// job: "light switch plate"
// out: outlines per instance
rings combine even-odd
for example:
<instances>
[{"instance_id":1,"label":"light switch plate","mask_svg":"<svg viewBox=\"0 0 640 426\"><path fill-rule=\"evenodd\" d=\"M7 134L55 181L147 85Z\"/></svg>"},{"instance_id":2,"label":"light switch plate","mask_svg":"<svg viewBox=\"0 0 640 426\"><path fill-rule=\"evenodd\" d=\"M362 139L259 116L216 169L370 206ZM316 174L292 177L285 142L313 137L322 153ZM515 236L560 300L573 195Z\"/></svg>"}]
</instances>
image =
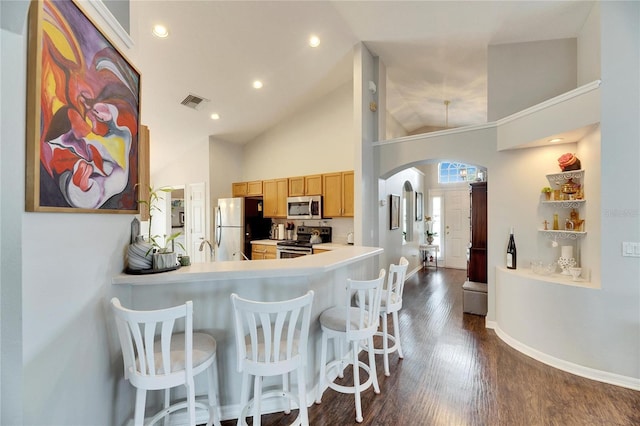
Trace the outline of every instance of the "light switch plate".
<instances>
[{"instance_id":1,"label":"light switch plate","mask_svg":"<svg viewBox=\"0 0 640 426\"><path fill-rule=\"evenodd\" d=\"M640 243L638 242L623 242L622 245L622 256L625 257L640 257Z\"/></svg>"}]
</instances>

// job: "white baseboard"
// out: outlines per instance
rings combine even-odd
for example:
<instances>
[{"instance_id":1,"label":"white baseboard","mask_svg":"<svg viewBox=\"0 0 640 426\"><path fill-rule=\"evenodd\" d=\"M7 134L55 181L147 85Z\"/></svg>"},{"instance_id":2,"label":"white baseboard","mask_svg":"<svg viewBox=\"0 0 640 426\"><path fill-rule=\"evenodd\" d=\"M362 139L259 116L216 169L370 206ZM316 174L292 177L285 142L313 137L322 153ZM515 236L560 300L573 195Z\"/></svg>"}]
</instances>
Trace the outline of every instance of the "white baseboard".
<instances>
[{"instance_id":1,"label":"white baseboard","mask_svg":"<svg viewBox=\"0 0 640 426\"><path fill-rule=\"evenodd\" d=\"M581 377L634 390L640 390L640 379L594 369L560 359L547 354L526 345L513 338L506 333L493 321L486 321L486 327L494 329L498 337L513 348L526 355L538 361L555 368Z\"/></svg>"}]
</instances>

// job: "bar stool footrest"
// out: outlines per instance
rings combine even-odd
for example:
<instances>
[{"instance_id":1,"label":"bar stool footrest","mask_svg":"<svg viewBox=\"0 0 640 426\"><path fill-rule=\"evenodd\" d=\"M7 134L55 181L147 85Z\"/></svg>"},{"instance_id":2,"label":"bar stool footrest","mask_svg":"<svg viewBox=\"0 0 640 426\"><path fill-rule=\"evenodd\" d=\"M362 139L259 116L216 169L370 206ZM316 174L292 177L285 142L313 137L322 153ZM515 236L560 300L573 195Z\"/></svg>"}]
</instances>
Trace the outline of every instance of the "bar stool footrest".
<instances>
[{"instance_id":1,"label":"bar stool footrest","mask_svg":"<svg viewBox=\"0 0 640 426\"><path fill-rule=\"evenodd\" d=\"M298 426L302 424L300 406L299 400L296 394L279 389L266 392L261 394L261 402L270 399L279 398L288 399L296 405L291 408L294 409L298 409L298 415L290 425L291 426ZM248 426L246 418L253 415L251 413L254 407L255 398L252 398L242 409L240 415L241 420L243 426Z\"/></svg>"},{"instance_id":2,"label":"bar stool footrest","mask_svg":"<svg viewBox=\"0 0 640 426\"><path fill-rule=\"evenodd\" d=\"M355 385L348 386L337 384L329 379L328 375L331 369L335 367L342 368L346 365L352 365L352 363L348 363L343 360L335 360L327 365L326 374L327 372L326 382L327 380L328 387L338 392L348 394L355 394ZM358 366L366 372L368 377L365 381L361 383L359 387L361 392L365 390L372 386L373 382L373 378L371 374L371 370L367 364L361 361L358 361Z\"/></svg>"}]
</instances>

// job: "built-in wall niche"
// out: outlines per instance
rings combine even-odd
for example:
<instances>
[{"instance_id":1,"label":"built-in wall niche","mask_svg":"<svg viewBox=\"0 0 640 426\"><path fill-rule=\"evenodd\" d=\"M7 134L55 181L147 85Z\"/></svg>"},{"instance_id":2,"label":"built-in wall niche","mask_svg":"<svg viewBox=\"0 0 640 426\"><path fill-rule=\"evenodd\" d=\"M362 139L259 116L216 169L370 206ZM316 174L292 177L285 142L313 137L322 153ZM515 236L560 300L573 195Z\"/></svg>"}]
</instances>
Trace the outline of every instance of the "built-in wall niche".
<instances>
[{"instance_id":1,"label":"built-in wall niche","mask_svg":"<svg viewBox=\"0 0 640 426\"><path fill-rule=\"evenodd\" d=\"M589 271L582 263L581 244L587 233L584 212L584 207L586 202L584 180L585 170L580 169L548 174L546 176L551 192L545 192L541 201L541 211L543 215L539 231L547 240L544 245L545 249L551 248L553 252L560 255L546 260L537 260L532 262L531 269L534 274L551 277L556 279L570 281L575 284L582 282L590 282Z\"/></svg>"}]
</instances>

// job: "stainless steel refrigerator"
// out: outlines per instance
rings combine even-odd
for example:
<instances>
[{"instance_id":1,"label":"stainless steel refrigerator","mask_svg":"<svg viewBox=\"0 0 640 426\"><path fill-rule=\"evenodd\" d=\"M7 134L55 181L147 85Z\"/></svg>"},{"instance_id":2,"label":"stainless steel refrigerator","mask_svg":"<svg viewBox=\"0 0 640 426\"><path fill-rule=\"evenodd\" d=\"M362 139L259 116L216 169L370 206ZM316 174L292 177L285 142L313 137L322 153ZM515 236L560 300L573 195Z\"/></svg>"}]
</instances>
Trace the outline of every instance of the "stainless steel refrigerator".
<instances>
[{"instance_id":1,"label":"stainless steel refrigerator","mask_svg":"<svg viewBox=\"0 0 640 426\"><path fill-rule=\"evenodd\" d=\"M242 252L244 249L244 198L225 198L218 200L215 216L215 261L242 260Z\"/></svg>"},{"instance_id":2,"label":"stainless steel refrigerator","mask_svg":"<svg viewBox=\"0 0 640 426\"><path fill-rule=\"evenodd\" d=\"M215 212L215 261L246 260L251 256L251 240L268 239L272 221L263 217L261 198L225 198L219 199Z\"/></svg>"}]
</instances>

